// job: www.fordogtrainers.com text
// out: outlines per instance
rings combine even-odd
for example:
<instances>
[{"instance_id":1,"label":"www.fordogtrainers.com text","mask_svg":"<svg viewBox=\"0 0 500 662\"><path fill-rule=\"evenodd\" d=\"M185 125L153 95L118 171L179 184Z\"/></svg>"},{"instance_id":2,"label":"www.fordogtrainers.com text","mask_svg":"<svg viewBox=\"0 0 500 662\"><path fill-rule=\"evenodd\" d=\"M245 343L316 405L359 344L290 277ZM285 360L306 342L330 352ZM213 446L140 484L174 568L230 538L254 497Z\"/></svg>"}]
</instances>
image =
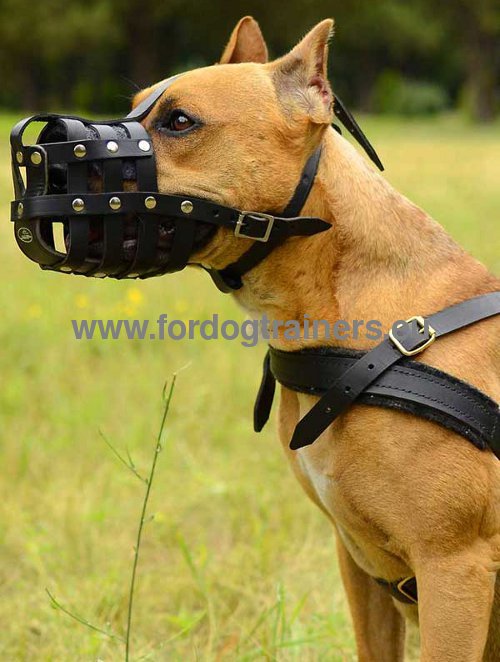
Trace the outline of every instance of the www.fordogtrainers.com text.
<instances>
[{"instance_id":1,"label":"www.fordogtrainers.com text","mask_svg":"<svg viewBox=\"0 0 500 662\"><path fill-rule=\"evenodd\" d=\"M74 335L77 340L90 340L94 339L109 340L127 339L132 340L192 340L198 338L205 340L216 340L220 338L227 340L239 340L243 347L255 347L260 340L266 341L279 339L292 340L327 340L332 339L340 341L351 339L380 340L387 335L382 328L382 323L377 320L339 320L333 321L312 319L306 314L299 320L271 320L265 315L257 319L247 319L241 322L230 319L221 320L216 312L209 318L202 320L191 320L169 319L168 314L161 314L157 320L121 319L115 320L109 319L71 320ZM403 320L397 320L392 326L393 330L402 324Z\"/></svg>"}]
</instances>

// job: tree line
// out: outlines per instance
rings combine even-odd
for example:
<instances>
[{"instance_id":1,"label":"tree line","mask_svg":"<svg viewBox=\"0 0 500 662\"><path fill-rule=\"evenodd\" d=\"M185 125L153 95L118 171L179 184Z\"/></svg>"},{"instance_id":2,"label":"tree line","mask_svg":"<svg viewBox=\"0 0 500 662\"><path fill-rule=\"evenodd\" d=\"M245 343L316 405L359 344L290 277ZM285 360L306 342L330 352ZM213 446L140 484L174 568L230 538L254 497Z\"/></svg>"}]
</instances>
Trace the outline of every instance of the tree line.
<instances>
[{"instance_id":1,"label":"tree line","mask_svg":"<svg viewBox=\"0 0 500 662\"><path fill-rule=\"evenodd\" d=\"M336 30L330 54L330 75L334 88L352 107L371 112L426 113L460 105L477 121L489 121L498 113L500 104L500 3L496 0L289 0L279 3L272 0L106 0L0 0L0 67L1 75L0 104L6 108L23 110L73 108L109 113L123 112L129 96L137 89L176 72L216 62L233 27L241 16L251 14L258 20L273 56L284 54L316 22L327 17L335 18Z\"/></svg>"}]
</instances>

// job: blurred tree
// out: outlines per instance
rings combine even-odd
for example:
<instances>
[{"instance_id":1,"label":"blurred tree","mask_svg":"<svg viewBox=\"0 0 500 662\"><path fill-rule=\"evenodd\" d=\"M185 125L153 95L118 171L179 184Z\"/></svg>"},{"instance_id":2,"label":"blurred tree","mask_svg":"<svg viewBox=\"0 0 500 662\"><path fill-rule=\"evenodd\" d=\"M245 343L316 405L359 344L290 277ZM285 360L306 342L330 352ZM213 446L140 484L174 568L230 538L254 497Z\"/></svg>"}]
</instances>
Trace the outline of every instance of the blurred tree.
<instances>
[{"instance_id":1,"label":"blurred tree","mask_svg":"<svg viewBox=\"0 0 500 662\"><path fill-rule=\"evenodd\" d=\"M67 100L68 86L70 90L80 72L77 65L85 59L85 53L92 53L95 48L105 52L113 46L118 36L112 18L111 7L106 0L72 0L71 4L63 0L45 0L42 4L31 0L0 0L0 44L0 64L3 74L2 78L8 91L12 89L18 101L25 109L33 109L44 96L42 90L53 92L55 83L60 83L59 98Z\"/></svg>"},{"instance_id":2,"label":"blurred tree","mask_svg":"<svg viewBox=\"0 0 500 662\"><path fill-rule=\"evenodd\" d=\"M235 0L229 5L212 0L197 0L196 3L184 3L181 10L175 13L176 28L175 42L182 50L191 54L190 59L197 63L210 63L217 60L233 26L245 14L253 14L260 24L272 56L278 56L289 50L300 37L317 22L327 17L333 17L336 22L336 34L332 44L330 73L337 88L364 110L372 109L372 93L377 78L387 66L395 69L402 68L404 73L419 75L419 65L431 80L433 63L440 58L441 23L427 16L418 1L410 5L397 0L294 0L287 2L286 11L278 11L276 6L265 0ZM171 46L168 39L159 46L159 52ZM169 60L164 50L163 63Z\"/></svg>"},{"instance_id":3,"label":"blurred tree","mask_svg":"<svg viewBox=\"0 0 500 662\"><path fill-rule=\"evenodd\" d=\"M216 62L236 22L244 15L252 13L259 21L273 57L283 54L317 21L330 16L336 20L336 35L332 45L330 70L334 87L352 105L369 111L374 108L374 93L384 89L390 72L397 72L402 79L409 79L412 93L429 88L425 83L433 83L437 95L456 102L462 89L467 89L475 117L488 120L495 112L495 95L498 90L500 7L498 0L449 0L439 3L429 0L290 0L280 8L267 0L170 0L47 0L41 3L30 0L0 0L0 72L2 76L0 104L33 109L46 105L52 108L77 106L103 112L123 112L123 96L130 92L130 81L140 88L177 71Z\"/></svg>"},{"instance_id":4,"label":"blurred tree","mask_svg":"<svg viewBox=\"0 0 500 662\"><path fill-rule=\"evenodd\" d=\"M142 87L150 84L156 80L164 77L171 71L172 54L179 51L178 35L176 31L176 20L182 13L182 5L179 0L170 0L162 2L155 0L107 0L111 8L115 23L121 35L121 61L127 63L129 76L135 85ZM161 54L166 48L169 56L166 62L162 62ZM186 57L186 53L182 52L181 57Z\"/></svg>"},{"instance_id":5,"label":"blurred tree","mask_svg":"<svg viewBox=\"0 0 500 662\"><path fill-rule=\"evenodd\" d=\"M366 111L373 110L373 93L376 81L386 70L398 69L403 76L430 77L433 64L439 56L441 26L439 22L428 17L417 2L409 3L398 0L348 0L320 0L314 3L314 20L331 14L336 20L336 36L332 45L333 60L331 69L334 82L339 79L340 92L345 88L350 98L355 100L357 107ZM301 21L298 14L296 20Z\"/></svg>"},{"instance_id":6,"label":"blurred tree","mask_svg":"<svg viewBox=\"0 0 500 662\"><path fill-rule=\"evenodd\" d=\"M437 3L433 0L420 0L441 17L451 36L448 44L459 44L460 55L463 62L465 95L469 103L472 116L479 121L489 121L494 118L496 107L496 94L500 81L500 2L496 0L447 0L447 2Z\"/></svg>"}]
</instances>

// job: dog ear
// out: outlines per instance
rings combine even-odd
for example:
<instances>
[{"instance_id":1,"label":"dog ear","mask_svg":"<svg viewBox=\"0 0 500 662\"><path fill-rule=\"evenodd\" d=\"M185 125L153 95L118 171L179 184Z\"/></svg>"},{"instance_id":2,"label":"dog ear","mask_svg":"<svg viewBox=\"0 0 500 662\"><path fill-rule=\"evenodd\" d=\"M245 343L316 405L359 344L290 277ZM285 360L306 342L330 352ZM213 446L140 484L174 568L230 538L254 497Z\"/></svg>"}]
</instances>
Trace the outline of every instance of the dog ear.
<instances>
[{"instance_id":1,"label":"dog ear","mask_svg":"<svg viewBox=\"0 0 500 662\"><path fill-rule=\"evenodd\" d=\"M258 23L250 16L244 16L238 23L234 29L220 60L219 64L231 64L247 62L264 63L268 62L268 50Z\"/></svg>"},{"instance_id":2,"label":"dog ear","mask_svg":"<svg viewBox=\"0 0 500 662\"><path fill-rule=\"evenodd\" d=\"M328 45L329 40L333 33L334 20L326 19L318 24L286 55L273 63L275 84L279 97L289 105L305 110L313 123L320 124L330 124L332 120L333 94L327 77Z\"/></svg>"}]
</instances>

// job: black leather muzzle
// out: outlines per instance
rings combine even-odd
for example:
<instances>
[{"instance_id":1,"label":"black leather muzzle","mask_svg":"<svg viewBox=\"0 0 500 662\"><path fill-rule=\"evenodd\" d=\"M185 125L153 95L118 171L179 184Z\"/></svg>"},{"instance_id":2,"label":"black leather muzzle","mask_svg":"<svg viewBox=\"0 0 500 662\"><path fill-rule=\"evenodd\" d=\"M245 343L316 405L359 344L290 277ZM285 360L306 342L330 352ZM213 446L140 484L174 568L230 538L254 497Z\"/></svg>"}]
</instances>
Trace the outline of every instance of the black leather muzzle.
<instances>
[{"instance_id":1,"label":"black leather muzzle","mask_svg":"<svg viewBox=\"0 0 500 662\"><path fill-rule=\"evenodd\" d=\"M155 156L151 137L140 122L150 111L161 95L174 79L169 79L157 87L153 93L126 118L101 122L65 115L38 115L22 121L12 130L11 138L15 197L11 211L17 243L26 255L45 269L88 276L122 278L145 278L179 270L185 266L194 247L196 222L206 224L204 209L197 215L195 198L158 195ZM35 145L23 145L23 136L29 125L38 122L46 123ZM20 173L24 166L26 173L25 181Z\"/></svg>"},{"instance_id":2,"label":"black leather muzzle","mask_svg":"<svg viewBox=\"0 0 500 662\"><path fill-rule=\"evenodd\" d=\"M299 182L287 206L280 215L259 211L242 211L190 196L158 193L154 148L151 136L141 123L167 89L179 76L174 76L157 85L151 94L123 119L94 121L75 116L50 114L33 116L20 121L11 132L12 161L15 198L11 206L11 219L14 223L16 240L22 252L44 269L87 276L120 278L148 278L183 269L197 249L211 238L219 226L232 230L235 236L254 240L238 260L219 272L207 268L219 289L229 291L242 287L242 275L251 269L290 236L306 236L327 230L332 226L322 219L299 216L314 181L321 153L320 147L307 160ZM363 146L371 158L381 167L378 157L353 118L337 97L334 108L336 114ZM34 123L43 123L44 127L34 145L25 145L23 139L26 129Z\"/></svg>"}]
</instances>

